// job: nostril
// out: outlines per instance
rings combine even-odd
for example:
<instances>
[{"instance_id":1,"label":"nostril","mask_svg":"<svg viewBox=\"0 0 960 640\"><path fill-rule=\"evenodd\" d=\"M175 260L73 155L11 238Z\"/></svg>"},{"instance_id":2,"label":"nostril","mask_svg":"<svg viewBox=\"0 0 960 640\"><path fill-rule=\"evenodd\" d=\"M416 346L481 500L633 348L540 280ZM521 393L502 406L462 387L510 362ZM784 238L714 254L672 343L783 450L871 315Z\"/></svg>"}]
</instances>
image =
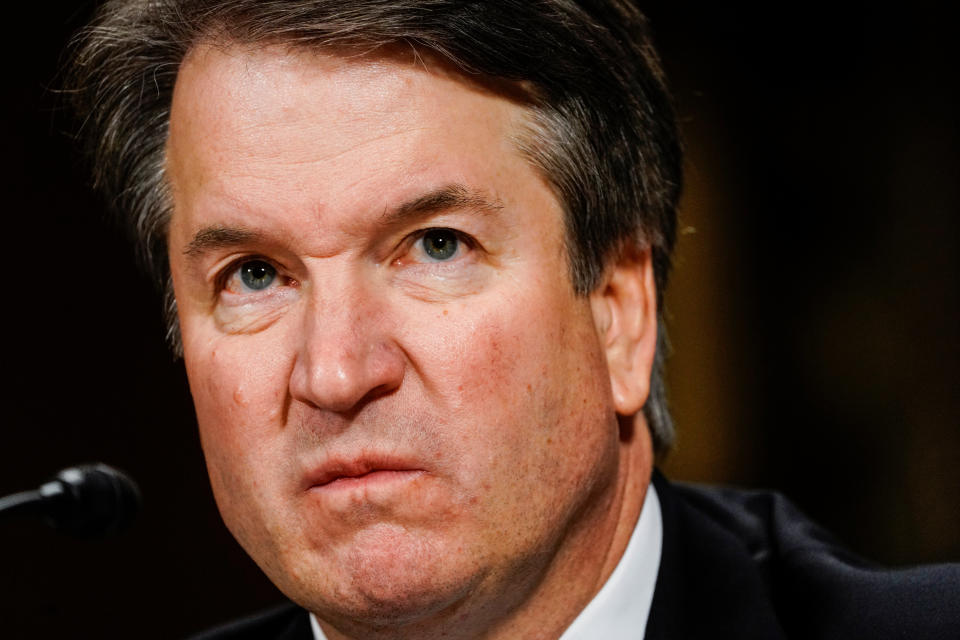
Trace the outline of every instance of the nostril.
<instances>
[{"instance_id":1,"label":"nostril","mask_svg":"<svg viewBox=\"0 0 960 640\"><path fill-rule=\"evenodd\" d=\"M359 405L363 405L373 400L384 397L396 392L399 388L399 385L394 385L382 384L372 389L360 400Z\"/></svg>"}]
</instances>

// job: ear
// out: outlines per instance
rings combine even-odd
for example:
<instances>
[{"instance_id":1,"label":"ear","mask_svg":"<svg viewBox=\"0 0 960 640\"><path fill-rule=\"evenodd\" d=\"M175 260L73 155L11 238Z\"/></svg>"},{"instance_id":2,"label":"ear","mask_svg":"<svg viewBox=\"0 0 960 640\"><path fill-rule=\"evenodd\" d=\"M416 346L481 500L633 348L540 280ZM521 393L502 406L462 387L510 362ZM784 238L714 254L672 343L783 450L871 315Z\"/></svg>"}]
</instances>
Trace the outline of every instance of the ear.
<instances>
[{"instance_id":1,"label":"ear","mask_svg":"<svg viewBox=\"0 0 960 640\"><path fill-rule=\"evenodd\" d=\"M613 264L609 265L603 283L589 296L596 328L605 351L616 412L622 416L632 416L641 410L648 397L657 340L657 326L656 289L650 249L639 251L625 251Z\"/></svg>"}]
</instances>

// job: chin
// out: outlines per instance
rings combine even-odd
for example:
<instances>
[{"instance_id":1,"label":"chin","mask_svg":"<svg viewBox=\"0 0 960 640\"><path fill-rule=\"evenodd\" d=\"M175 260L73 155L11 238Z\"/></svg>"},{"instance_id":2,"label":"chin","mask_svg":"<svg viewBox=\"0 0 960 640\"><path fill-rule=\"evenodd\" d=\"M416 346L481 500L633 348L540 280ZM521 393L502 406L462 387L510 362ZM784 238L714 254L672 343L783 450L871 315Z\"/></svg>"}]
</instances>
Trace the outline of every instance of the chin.
<instances>
[{"instance_id":1,"label":"chin","mask_svg":"<svg viewBox=\"0 0 960 640\"><path fill-rule=\"evenodd\" d=\"M476 564L464 561L468 556L456 541L433 538L422 530L410 530L398 525L382 524L355 533L349 545L339 548L337 557L318 564L317 571L325 572L327 585L337 584L333 593L316 593L316 582L301 574L296 577L296 593L287 593L291 598L339 627L349 625L349 621L364 620L370 629L395 628L399 625L415 625L420 620L448 615L478 586L483 576Z\"/></svg>"}]
</instances>

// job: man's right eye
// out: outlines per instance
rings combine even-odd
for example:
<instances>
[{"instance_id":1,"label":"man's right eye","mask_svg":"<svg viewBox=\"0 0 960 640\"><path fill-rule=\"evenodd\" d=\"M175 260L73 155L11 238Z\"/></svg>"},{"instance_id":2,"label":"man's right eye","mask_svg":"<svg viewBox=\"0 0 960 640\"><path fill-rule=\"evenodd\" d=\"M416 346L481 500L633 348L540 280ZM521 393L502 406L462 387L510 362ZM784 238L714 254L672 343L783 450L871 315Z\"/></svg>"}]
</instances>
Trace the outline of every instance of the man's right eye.
<instances>
[{"instance_id":1,"label":"man's right eye","mask_svg":"<svg viewBox=\"0 0 960 640\"><path fill-rule=\"evenodd\" d=\"M223 288L232 293L240 294L264 290L271 286L277 280L277 271L271 264L263 260L254 259L241 262L228 274Z\"/></svg>"}]
</instances>

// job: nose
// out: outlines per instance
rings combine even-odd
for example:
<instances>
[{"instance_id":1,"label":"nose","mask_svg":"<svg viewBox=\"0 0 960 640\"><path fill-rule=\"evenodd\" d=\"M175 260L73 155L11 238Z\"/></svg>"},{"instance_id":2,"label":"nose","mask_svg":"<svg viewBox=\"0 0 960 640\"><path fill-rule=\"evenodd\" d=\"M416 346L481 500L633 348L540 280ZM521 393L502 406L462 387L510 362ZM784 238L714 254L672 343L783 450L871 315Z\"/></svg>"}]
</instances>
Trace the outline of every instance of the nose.
<instances>
[{"instance_id":1,"label":"nose","mask_svg":"<svg viewBox=\"0 0 960 640\"><path fill-rule=\"evenodd\" d=\"M401 385L405 370L405 356L389 328L388 315L374 297L354 286L350 291L343 290L339 295L331 295L330 291L310 295L306 303L301 334L298 339L297 357L290 379L291 398L320 409L337 413L348 413L358 409L365 403L394 391Z\"/></svg>"}]
</instances>

